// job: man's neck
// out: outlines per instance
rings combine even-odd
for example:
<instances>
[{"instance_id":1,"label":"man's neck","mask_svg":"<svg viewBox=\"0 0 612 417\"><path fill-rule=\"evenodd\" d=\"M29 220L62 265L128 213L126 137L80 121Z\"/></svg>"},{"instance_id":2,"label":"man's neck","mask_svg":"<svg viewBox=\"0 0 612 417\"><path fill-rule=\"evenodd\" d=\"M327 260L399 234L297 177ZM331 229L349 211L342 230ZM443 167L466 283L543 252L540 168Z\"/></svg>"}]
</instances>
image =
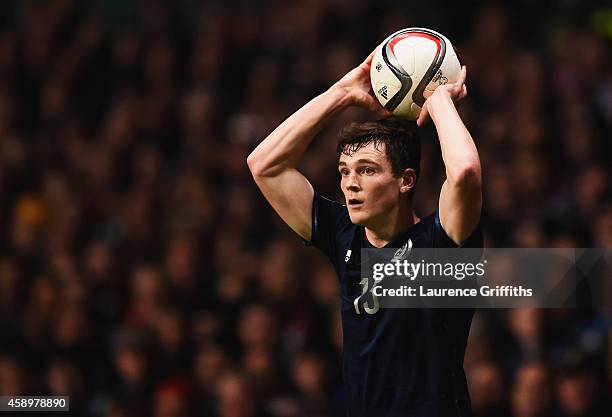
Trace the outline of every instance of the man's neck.
<instances>
[{"instance_id":1,"label":"man's neck","mask_svg":"<svg viewBox=\"0 0 612 417\"><path fill-rule=\"evenodd\" d=\"M388 216L380 226L376 225L371 227L366 226L365 231L366 237L371 244L378 248L382 248L398 236L407 231L413 225L420 221L414 212L411 205L402 209L398 208L397 212Z\"/></svg>"}]
</instances>

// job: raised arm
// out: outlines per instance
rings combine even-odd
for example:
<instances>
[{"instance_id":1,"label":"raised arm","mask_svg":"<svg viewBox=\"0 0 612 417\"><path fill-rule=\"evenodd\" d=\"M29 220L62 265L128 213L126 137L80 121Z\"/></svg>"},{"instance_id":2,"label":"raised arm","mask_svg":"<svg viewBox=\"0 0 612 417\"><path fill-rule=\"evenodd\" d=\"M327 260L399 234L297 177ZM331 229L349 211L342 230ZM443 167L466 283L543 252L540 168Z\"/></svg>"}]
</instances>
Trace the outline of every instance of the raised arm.
<instances>
[{"instance_id":1,"label":"raised arm","mask_svg":"<svg viewBox=\"0 0 612 417\"><path fill-rule=\"evenodd\" d=\"M255 181L267 200L283 220L297 233L306 240L311 240L313 188L309 182L298 170L299 163L306 149L314 137L332 117L351 105L362 106L383 116L387 114L371 94L369 74L373 53L365 61L348 73L328 90L310 101L287 119L265 138L249 156L247 162Z\"/></svg>"},{"instance_id":2,"label":"raised arm","mask_svg":"<svg viewBox=\"0 0 612 417\"><path fill-rule=\"evenodd\" d=\"M465 84L467 68L463 67L458 81L453 84L439 86L426 101L417 122L421 126L429 116L433 120L438 134L442 155L446 170L446 178L441 190L439 200L439 213L441 225L446 233L456 244L461 245L475 229L480 219L482 202L481 169L478 153L472 137L462 121L454 105L468 94Z\"/></svg>"}]
</instances>

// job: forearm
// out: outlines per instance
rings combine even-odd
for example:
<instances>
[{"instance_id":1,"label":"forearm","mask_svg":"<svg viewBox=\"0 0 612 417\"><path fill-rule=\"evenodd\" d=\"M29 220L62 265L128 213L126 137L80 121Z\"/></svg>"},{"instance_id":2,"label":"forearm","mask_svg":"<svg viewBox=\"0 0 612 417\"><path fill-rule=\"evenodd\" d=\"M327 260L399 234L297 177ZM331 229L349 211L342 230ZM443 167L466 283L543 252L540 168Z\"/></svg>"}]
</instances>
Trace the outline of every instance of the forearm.
<instances>
[{"instance_id":1,"label":"forearm","mask_svg":"<svg viewBox=\"0 0 612 417\"><path fill-rule=\"evenodd\" d=\"M439 94L441 95L432 96L429 105L429 112L438 134L442 156L445 165L447 180L452 184L462 184L468 179L472 185L474 183L479 186L481 179L481 171L480 162L477 150L471 135L462 121L451 98L448 94Z\"/></svg>"},{"instance_id":2,"label":"forearm","mask_svg":"<svg viewBox=\"0 0 612 417\"><path fill-rule=\"evenodd\" d=\"M348 98L343 90L334 86L313 99L289 117L264 139L248 157L248 165L255 176L274 176L286 169L297 168L304 152L315 136L331 118L343 110L348 104Z\"/></svg>"}]
</instances>

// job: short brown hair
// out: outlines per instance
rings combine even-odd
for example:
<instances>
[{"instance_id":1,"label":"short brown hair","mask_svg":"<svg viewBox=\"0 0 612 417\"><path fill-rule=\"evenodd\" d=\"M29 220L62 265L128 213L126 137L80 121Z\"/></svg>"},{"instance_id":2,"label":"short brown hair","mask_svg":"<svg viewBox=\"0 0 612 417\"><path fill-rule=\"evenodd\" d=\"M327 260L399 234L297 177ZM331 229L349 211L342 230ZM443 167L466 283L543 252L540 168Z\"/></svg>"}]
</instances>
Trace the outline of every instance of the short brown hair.
<instances>
[{"instance_id":1,"label":"short brown hair","mask_svg":"<svg viewBox=\"0 0 612 417\"><path fill-rule=\"evenodd\" d=\"M403 174L405 169L412 168L415 172L418 178L420 171L421 144L416 123L394 117L390 117L373 122L352 123L341 131L337 148L337 158L342 154L349 156L373 142L376 149L380 149L380 145L384 144L386 156L391 166L393 175L397 177Z\"/></svg>"}]
</instances>

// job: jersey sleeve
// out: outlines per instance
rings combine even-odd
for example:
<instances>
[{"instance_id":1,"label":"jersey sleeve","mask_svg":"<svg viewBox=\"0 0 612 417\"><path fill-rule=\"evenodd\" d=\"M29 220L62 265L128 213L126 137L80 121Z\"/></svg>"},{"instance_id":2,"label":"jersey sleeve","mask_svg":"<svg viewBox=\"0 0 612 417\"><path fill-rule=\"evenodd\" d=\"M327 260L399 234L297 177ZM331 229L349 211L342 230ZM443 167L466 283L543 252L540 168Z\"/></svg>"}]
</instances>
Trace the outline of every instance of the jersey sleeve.
<instances>
[{"instance_id":1,"label":"jersey sleeve","mask_svg":"<svg viewBox=\"0 0 612 417\"><path fill-rule=\"evenodd\" d=\"M336 251L338 238L339 234L343 231L350 222L346 207L336 202L322 196L315 191L313 199L312 216L312 224L311 241L304 240L306 245L316 247L326 254L328 257L333 258Z\"/></svg>"},{"instance_id":2,"label":"jersey sleeve","mask_svg":"<svg viewBox=\"0 0 612 417\"><path fill-rule=\"evenodd\" d=\"M432 235L432 247L437 248L457 248L458 246L445 232L441 224L438 211L436 209L434 216ZM483 248L484 242L481 224L480 222L472 233L461 246L465 248Z\"/></svg>"}]
</instances>

